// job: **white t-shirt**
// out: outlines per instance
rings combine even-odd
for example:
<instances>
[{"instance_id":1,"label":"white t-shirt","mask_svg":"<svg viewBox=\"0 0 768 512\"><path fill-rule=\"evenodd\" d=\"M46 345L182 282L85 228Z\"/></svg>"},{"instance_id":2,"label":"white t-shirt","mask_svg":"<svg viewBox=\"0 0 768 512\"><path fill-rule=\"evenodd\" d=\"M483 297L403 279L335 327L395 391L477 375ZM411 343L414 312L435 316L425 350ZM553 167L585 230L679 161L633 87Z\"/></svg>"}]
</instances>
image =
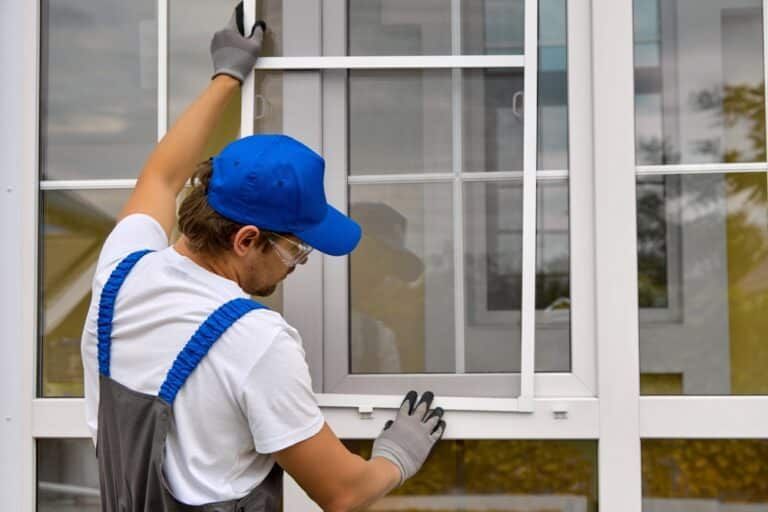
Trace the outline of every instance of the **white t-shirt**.
<instances>
[{"instance_id":1,"label":"white t-shirt","mask_svg":"<svg viewBox=\"0 0 768 512\"><path fill-rule=\"evenodd\" d=\"M277 312L260 309L246 314L223 334L182 387L173 404L175 420L167 437L164 471L174 496L182 502L194 505L242 497L264 480L275 462L270 454L314 436L323 426L324 420L315 398L300 336ZM99 298L104 284L119 261L138 249L155 249L140 260L129 274L117 296L112 333L111 378L137 391L156 395L175 358L198 327L215 309L232 299L249 296L234 282L210 272L168 246L168 240L160 224L148 215L136 214L124 218L110 234L101 252L93 284L93 295L82 338L87 422L95 442L97 427L98 395L97 324Z\"/></svg>"}]
</instances>

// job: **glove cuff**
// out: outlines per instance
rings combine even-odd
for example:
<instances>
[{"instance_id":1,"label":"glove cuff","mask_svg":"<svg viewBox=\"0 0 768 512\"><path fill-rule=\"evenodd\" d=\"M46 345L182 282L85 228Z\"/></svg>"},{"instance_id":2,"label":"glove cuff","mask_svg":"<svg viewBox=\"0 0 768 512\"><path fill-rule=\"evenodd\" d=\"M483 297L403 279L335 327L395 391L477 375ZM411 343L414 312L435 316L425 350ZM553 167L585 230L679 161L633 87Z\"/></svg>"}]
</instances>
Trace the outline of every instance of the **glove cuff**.
<instances>
[{"instance_id":1,"label":"glove cuff","mask_svg":"<svg viewBox=\"0 0 768 512\"><path fill-rule=\"evenodd\" d=\"M381 457L387 460L393 464L398 470L400 474L400 480L397 487L401 487L407 478L406 471L402 463L395 454L385 446L377 446L373 452L371 458Z\"/></svg>"},{"instance_id":2,"label":"glove cuff","mask_svg":"<svg viewBox=\"0 0 768 512\"><path fill-rule=\"evenodd\" d=\"M215 71L211 78L212 81L215 78L220 75L226 75L231 77L239 81L241 86L244 81L244 77L236 70L228 68L223 68Z\"/></svg>"}]
</instances>

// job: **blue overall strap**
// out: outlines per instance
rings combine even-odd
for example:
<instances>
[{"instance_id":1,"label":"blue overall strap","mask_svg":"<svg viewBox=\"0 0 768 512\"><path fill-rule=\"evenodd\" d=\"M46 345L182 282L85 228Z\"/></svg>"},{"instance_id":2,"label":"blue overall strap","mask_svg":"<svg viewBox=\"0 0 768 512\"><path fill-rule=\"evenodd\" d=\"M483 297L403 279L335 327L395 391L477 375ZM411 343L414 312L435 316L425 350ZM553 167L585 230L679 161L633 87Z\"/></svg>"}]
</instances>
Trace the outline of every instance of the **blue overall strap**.
<instances>
[{"instance_id":1,"label":"blue overall strap","mask_svg":"<svg viewBox=\"0 0 768 512\"><path fill-rule=\"evenodd\" d=\"M113 271L103 288L100 297L99 304L97 328L99 371L102 376L110 377L111 336L115 302L119 291L126 278L137 262L152 250L140 250L130 254L121 261Z\"/></svg>"},{"instance_id":2,"label":"blue overall strap","mask_svg":"<svg viewBox=\"0 0 768 512\"><path fill-rule=\"evenodd\" d=\"M265 308L266 307L252 300L244 298L239 298L230 301L221 306L210 315L199 327L176 358L159 391L159 397L169 404L172 405L179 391L188 378L205 356L212 346L226 330L243 316L253 310Z\"/></svg>"}]
</instances>

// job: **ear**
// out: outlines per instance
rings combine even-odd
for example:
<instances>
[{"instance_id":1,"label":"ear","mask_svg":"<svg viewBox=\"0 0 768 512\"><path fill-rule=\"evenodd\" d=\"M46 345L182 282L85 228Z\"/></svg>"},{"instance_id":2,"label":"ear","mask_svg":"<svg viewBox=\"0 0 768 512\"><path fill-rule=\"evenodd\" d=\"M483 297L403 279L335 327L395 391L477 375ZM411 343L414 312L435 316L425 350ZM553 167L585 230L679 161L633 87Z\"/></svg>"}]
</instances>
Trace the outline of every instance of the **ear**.
<instances>
[{"instance_id":1,"label":"ear","mask_svg":"<svg viewBox=\"0 0 768 512\"><path fill-rule=\"evenodd\" d=\"M261 232L257 226L247 225L239 229L235 234L233 238L233 250L237 256L243 256L254 247L256 247L260 244Z\"/></svg>"}]
</instances>

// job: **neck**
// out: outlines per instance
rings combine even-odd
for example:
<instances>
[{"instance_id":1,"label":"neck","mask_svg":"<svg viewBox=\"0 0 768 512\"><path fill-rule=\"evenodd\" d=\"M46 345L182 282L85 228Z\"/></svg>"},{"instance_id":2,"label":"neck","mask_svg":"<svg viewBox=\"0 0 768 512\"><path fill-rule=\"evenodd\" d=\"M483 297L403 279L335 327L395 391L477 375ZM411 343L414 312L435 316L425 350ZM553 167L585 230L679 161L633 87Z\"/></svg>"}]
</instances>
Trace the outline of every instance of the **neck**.
<instances>
[{"instance_id":1,"label":"neck","mask_svg":"<svg viewBox=\"0 0 768 512\"><path fill-rule=\"evenodd\" d=\"M174 245L174 249L180 254L188 258L198 265L213 273L235 282L240 285L239 275L234 265L230 262L229 258L224 257L218 258L211 257L193 250L189 245L186 237L183 234Z\"/></svg>"}]
</instances>

